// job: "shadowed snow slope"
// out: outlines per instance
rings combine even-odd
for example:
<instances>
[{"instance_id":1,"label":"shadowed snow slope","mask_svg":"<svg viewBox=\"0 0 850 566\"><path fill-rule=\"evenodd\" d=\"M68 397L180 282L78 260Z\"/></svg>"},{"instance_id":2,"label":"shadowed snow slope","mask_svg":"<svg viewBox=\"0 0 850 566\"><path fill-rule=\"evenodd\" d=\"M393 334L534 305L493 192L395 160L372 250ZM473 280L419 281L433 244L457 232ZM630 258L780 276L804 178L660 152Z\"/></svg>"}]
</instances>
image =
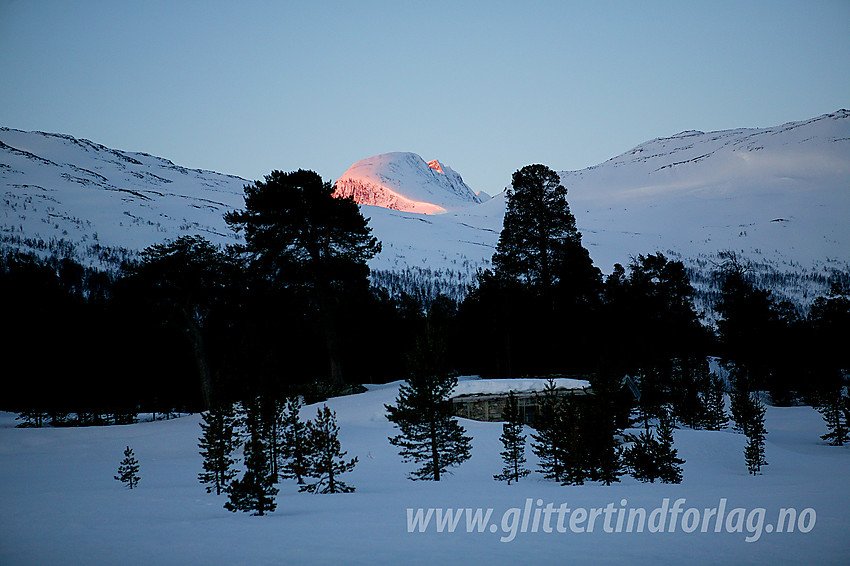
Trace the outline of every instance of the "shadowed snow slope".
<instances>
[{"instance_id":1,"label":"shadowed snow slope","mask_svg":"<svg viewBox=\"0 0 850 566\"><path fill-rule=\"evenodd\" d=\"M650 141L592 168L559 174L569 193L568 198L595 261L604 269L630 255L653 249L669 250L693 258L727 248L784 271L794 266L846 268L850 255L850 223L846 222L850 207L850 112L843 110L810 120L764 129L741 129L706 133L689 132Z\"/></svg>"},{"instance_id":2,"label":"shadowed snow slope","mask_svg":"<svg viewBox=\"0 0 850 566\"><path fill-rule=\"evenodd\" d=\"M146 154L120 151L69 136L0 128L0 192L2 196L2 213L0 217L0 236L3 240L17 242L23 239L64 240L77 248L73 255L84 256L86 248L101 246L136 250L188 233L200 234L220 243L234 243L238 240L223 220L223 213L243 205L242 193L246 180L209 171L186 169L164 159Z\"/></svg>"}]
</instances>

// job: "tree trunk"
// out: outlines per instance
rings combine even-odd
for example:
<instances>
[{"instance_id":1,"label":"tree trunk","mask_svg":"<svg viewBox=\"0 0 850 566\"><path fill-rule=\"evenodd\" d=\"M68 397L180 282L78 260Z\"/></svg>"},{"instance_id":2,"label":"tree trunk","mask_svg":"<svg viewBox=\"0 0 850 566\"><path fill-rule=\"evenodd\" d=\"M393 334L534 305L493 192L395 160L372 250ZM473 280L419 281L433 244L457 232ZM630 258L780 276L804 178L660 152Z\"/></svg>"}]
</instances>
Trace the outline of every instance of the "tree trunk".
<instances>
[{"instance_id":1,"label":"tree trunk","mask_svg":"<svg viewBox=\"0 0 850 566\"><path fill-rule=\"evenodd\" d=\"M344 381L341 363L339 359L339 345L334 318L331 312L330 303L326 294L323 289L317 288L319 312L325 338L327 352L329 360L330 378L330 383L334 385L344 385Z\"/></svg>"},{"instance_id":2,"label":"tree trunk","mask_svg":"<svg viewBox=\"0 0 850 566\"><path fill-rule=\"evenodd\" d=\"M206 355L202 333L200 328L188 313L184 310L188 333L193 348L193 352L200 380L202 403L204 410L209 410L212 405L212 379Z\"/></svg>"},{"instance_id":3,"label":"tree trunk","mask_svg":"<svg viewBox=\"0 0 850 566\"><path fill-rule=\"evenodd\" d=\"M431 439L432 463L434 475L434 481L440 481L440 476L439 455L437 443L437 433L434 425L432 422L431 427Z\"/></svg>"}]
</instances>

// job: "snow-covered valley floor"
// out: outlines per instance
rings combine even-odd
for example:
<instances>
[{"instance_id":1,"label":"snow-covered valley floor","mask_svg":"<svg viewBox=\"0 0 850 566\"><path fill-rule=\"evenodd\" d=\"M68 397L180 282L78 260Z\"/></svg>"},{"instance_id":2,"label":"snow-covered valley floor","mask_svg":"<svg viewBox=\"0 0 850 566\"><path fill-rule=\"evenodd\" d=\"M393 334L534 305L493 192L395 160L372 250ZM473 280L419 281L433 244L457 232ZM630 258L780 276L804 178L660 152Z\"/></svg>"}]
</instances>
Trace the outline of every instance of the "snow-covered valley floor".
<instances>
[{"instance_id":1,"label":"snow-covered valley floor","mask_svg":"<svg viewBox=\"0 0 850 566\"><path fill-rule=\"evenodd\" d=\"M45 564L182 564L520 564L524 563L725 564L847 564L850 559L850 448L827 447L819 437L826 429L821 416L810 407L767 408L767 465L762 476L748 476L743 459L744 436L730 430L719 432L676 430L676 447L686 461L681 485L642 484L626 476L616 485L559 486L535 473L511 487L491 478L501 470L500 424L461 420L473 439L473 457L442 482L413 482L405 478L412 465L404 464L386 438L394 432L382 406L395 400L399 384L372 386L367 393L327 401L337 413L343 449L361 461L345 481L357 488L354 494L328 495L299 494L293 481L281 483L277 511L262 518L223 510L224 496L207 495L196 479L202 463L197 448L199 417L109 427L18 429L12 413L0 413L0 565ZM601 517L591 533L531 532L517 532L512 542L502 542L501 516L510 509L552 505L576 508L645 508L648 515L668 498L670 504L683 497L683 509L715 507L725 497L727 517L734 508L744 508L750 519L753 508L765 508L764 523L757 541L745 542L755 532L745 519L741 532L719 531L683 533L681 514L675 532L605 532ZM437 532L432 523L425 532L408 532L407 508L493 508L492 529L468 533L463 518L455 532ZM769 533L781 508L814 509L817 521L808 533ZM125 445L131 445L141 465L141 484L132 492L113 479ZM308 406L302 416L314 418L316 406ZM537 464L529 448L529 466Z\"/></svg>"}]
</instances>

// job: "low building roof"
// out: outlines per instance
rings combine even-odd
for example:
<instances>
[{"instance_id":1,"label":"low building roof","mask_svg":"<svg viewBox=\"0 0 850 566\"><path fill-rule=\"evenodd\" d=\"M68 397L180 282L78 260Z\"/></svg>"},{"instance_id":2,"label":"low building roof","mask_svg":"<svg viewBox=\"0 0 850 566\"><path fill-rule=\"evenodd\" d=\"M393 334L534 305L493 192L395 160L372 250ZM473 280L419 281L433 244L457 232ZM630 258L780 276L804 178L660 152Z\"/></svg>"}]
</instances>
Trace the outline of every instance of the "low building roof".
<instances>
[{"instance_id":1,"label":"low building roof","mask_svg":"<svg viewBox=\"0 0 850 566\"><path fill-rule=\"evenodd\" d=\"M506 395L510 392L519 393L528 393L541 392L545 389L548 379L536 378L528 378L524 379L476 379L460 381L452 392L452 398L476 395ZM590 387L590 383L585 380L566 378L554 378L557 389L586 389Z\"/></svg>"}]
</instances>

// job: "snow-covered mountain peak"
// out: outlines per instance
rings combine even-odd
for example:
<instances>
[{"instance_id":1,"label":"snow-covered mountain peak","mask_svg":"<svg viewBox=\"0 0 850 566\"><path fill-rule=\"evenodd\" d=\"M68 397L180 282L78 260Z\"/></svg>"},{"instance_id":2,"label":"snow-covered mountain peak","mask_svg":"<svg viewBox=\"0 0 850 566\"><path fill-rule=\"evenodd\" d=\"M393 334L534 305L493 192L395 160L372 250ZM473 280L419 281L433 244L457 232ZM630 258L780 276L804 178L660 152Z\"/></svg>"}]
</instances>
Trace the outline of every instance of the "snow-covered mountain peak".
<instances>
[{"instance_id":1,"label":"snow-covered mountain peak","mask_svg":"<svg viewBox=\"0 0 850 566\"><path fill-rule=\"evenodd\" d=\"M446 165L436 160L426 163L418 154L407 152L394 152L374 156L354 163L336 182L336 194L347 197L352 196L359 204L376 206L408 212L433 214L457 209L480 202L474 191L466 185L460 175Z\"/></svg>"}]
</instances>

